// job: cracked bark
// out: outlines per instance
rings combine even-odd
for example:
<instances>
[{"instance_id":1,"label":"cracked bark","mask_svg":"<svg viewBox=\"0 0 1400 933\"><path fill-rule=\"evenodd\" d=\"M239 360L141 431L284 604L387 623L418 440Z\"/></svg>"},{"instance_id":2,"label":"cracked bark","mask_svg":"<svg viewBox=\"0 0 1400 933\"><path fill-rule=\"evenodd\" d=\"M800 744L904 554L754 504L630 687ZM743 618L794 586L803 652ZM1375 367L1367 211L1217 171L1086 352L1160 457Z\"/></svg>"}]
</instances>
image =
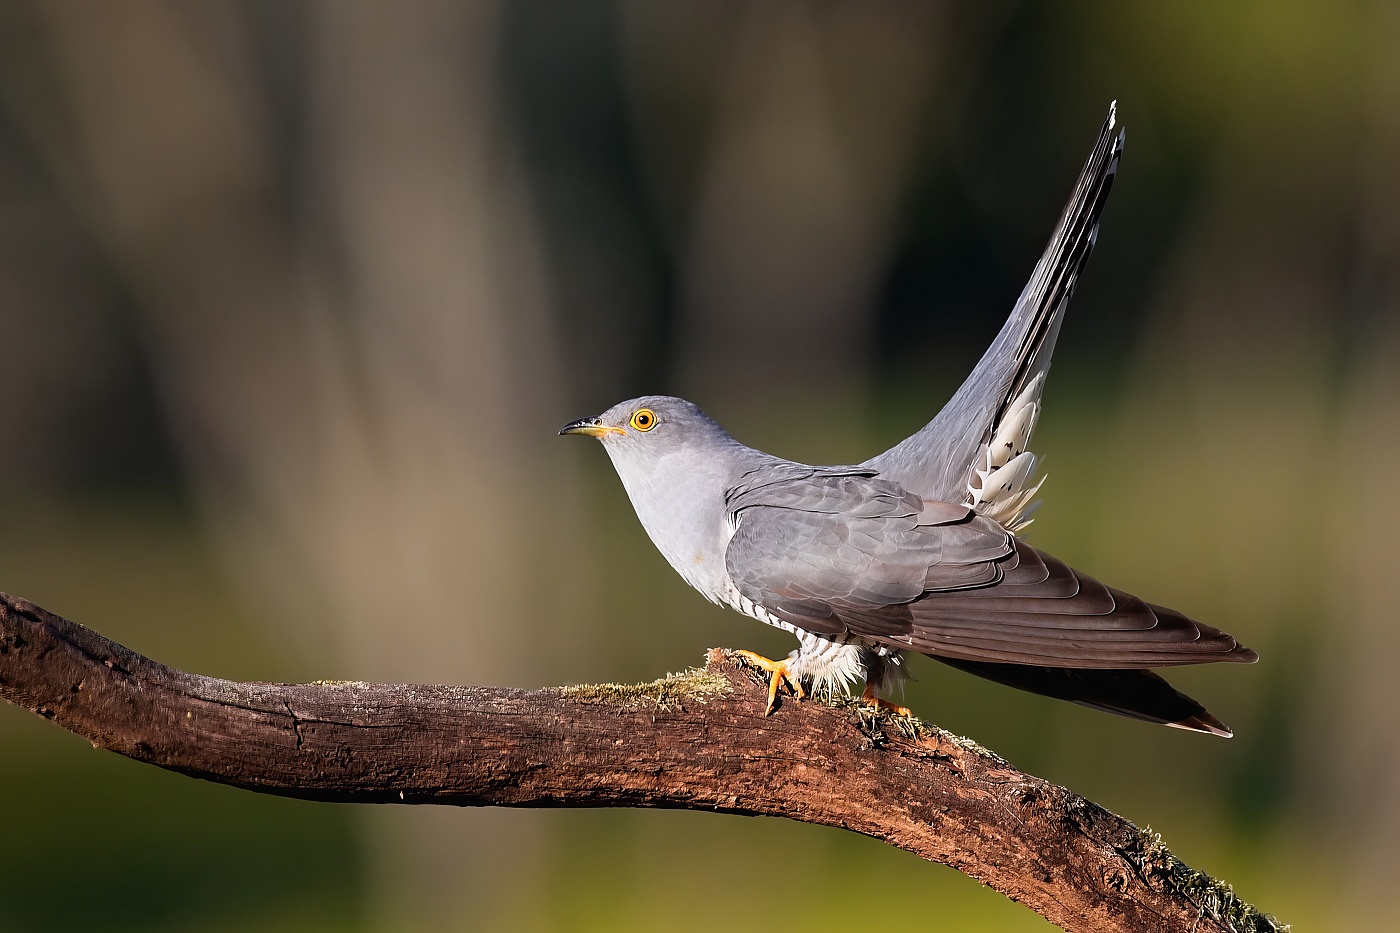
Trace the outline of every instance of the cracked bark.
<instances>
[{"instance_id":1,"label":"cracked bark","mask_svg":"<svg viewBox=\"0 0 1400 933\"><path fill-rule=\"evenodd\" d=\"M1280 929L1272 920L1233 896L1226 886L1181 864L1153 835L1062 787L1025 773L975 744L921 723L872 715L856 707L789 702L765 719L762 679L717 648L704 669L641 685L599 685L539 690L325 682L308 684L240 683L173 670L20 599L0 594L0 695L111 751L187 775L261 792L325 801L454 805L683 808L782 817L860 832L977 878L1069 931L1211 931Z\"/></svg>"}]
</instances>

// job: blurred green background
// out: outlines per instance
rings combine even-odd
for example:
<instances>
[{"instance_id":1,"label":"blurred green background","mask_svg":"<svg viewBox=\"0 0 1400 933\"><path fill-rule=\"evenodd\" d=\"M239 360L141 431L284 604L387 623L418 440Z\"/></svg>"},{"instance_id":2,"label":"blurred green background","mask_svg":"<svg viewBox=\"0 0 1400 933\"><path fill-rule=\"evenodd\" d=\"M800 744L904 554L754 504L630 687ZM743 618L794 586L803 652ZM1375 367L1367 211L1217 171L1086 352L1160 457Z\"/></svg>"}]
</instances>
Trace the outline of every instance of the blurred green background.
<instances>
[{"instance_id":1,"label":"blurred green background","mask_svg":"<svg viewBox=\"0 0 1400 933\"><path fill-rule=\"evenodd\" d=\"M1099 578L1232 631L1263 655L1258 666L1183 670L1172 679L1236 728L1230 742L1139 724L1001 688L918 661L907 701L919 713L1160 832L1179 855L1302 930L1387 928L1398 921L1390 886L1400 870L1400 689L1394 548L1400 385L1400 10L1391 3L890 3L198 2L12 2L0 7L0 425L9 445L0 463L0 585L164 662L212 675L257 680L344 679L524 685L645 679L698 662L711 644L786 653L790 637L704 603L671 572L645 539L601 451L552 436L559 425L645 391L691 396L748 444L823 464L864 459L926 422L971 367L1026 281L1112 98L1129 139L1098 247L1064 329L1036 443L1050 474L1032 540ZM0 930L826 929L874 922L942 930L1045 930L1035 915L952 871L833 829L705 814L358 808L268 798L171 775L103 752L13 706L0 712Z\"/></svg>"}]
</instances>

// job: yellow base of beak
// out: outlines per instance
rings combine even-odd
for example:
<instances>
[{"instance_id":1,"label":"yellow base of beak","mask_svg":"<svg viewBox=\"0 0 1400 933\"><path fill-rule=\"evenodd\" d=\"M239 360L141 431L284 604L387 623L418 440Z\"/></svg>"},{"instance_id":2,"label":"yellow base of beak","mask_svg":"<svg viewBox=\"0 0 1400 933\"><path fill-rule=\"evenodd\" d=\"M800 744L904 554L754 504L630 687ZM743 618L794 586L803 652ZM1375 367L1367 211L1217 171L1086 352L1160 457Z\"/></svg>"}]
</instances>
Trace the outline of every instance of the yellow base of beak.
<instances>
[{"instance_id":1,"label":"yellow base of beak","mask_svg":"<svg viewBox=\"0 0 1400 933\"><path fill-rule=\"evenodd\" d=\"M624 435L628 432L621 428L601 424L595 419L590 418L573 422L567 425L559 431L559 435L584 435L599 438L612 434Z\"/></svg>"}]
</instances>

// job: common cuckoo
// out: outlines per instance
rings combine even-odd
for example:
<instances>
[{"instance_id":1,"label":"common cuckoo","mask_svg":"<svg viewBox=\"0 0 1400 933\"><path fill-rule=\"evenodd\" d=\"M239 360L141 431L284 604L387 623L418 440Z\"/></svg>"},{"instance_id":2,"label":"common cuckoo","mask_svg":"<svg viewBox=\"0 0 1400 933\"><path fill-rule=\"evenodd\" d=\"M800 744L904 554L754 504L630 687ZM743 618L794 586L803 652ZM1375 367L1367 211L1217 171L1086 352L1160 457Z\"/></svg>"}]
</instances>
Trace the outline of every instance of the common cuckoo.
<instances>
[{"instance_id":1,"label":"common cuckoo","mask_svg":"<svg viewBox=\"0 0 1400 933\"><path fill-rule=\"evenodd\" d=\"M780 662L740 652L770 674L768 714L784 682L801 698L806 684L816 691L845 691L863 678L865 701L903 711L877 696L903 680L903 654L910 650L1000 683L1126 716L1227 737L1231 731L1199 703L1176 690L1148 668L1221 661L1254 662L1258 654L1220 630L1100 583L1018 538L1036 503L1038 458L1027 448L1040 413L1042 391L1065 310L1096 239L1099 219L1125 142L1112 108L1049 243L1009 318L971 374L933 421L891 449L857 466L813 466L785 460L742 445L688 400L653 395L621 402L600 416L568 423L559 433L590 435L602 442L648 535L673 568L706 598L796 635L800 646Z\"/></svg>"}]
</instances>

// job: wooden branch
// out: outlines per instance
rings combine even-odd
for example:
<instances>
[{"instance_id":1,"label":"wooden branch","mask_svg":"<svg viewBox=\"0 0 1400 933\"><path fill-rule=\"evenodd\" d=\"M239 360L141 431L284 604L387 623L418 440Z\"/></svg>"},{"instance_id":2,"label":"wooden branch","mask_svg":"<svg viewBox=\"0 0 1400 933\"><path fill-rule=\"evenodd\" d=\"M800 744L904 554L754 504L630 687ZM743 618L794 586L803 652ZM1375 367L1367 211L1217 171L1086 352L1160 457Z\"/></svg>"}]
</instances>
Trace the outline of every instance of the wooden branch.
<instances>
[{"instance_id":1,"label":"wooden branch","mask_svg":"<svg viewBox=\"0 0 1400 933\"><path fill-rule=\"evenodd\" d=\"M1025 773L967 740L914 721L877 717L859 707L788 701L766 719L760 679L718 648L710 653L707 667L645 685L603 685L540 690L325 682L308 684L240 683L175 671L20 599L0 594L0 694L102 747L170 770L255 791L319 800L476 806L662 807L774 816L849 829L961 870L1071 931L1261 931L1281 928L1220 884L1180 863L1154 836L1066 789Z\"/></svg>"}]
</instances>

